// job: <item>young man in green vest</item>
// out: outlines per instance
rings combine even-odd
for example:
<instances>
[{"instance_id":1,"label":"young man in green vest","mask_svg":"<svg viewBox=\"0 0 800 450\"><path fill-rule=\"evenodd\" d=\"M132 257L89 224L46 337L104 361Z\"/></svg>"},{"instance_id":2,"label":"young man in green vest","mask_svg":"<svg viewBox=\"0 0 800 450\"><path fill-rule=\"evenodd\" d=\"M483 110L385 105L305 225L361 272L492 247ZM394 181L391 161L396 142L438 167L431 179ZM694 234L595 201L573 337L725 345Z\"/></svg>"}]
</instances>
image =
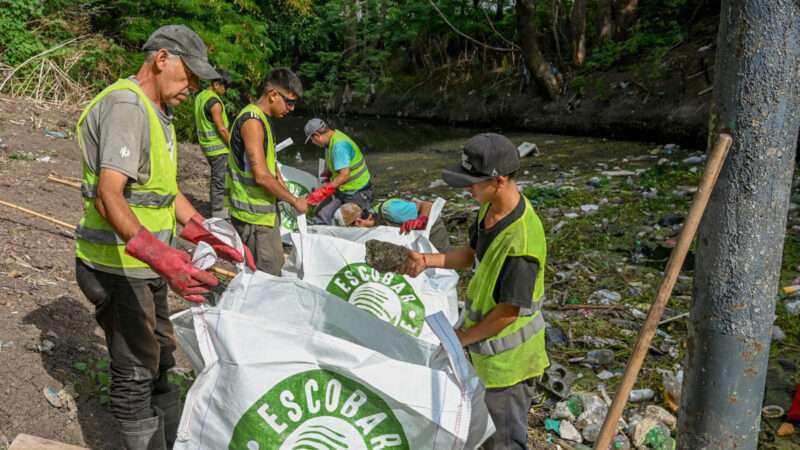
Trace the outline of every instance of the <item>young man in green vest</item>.
<instances>
[{"instance_id":1,"label":"young man in green vest","mask_svg":"<svg viewBox=\"0 0 800 450\"><path fill-rule=\"evenodd\" d=\"M211 81L208 87L197 94L195 99L194 112L198 141L211 169L209 196L212 217L228 218L229 214L224 205L225 178L227 173L227 160L229 136L229 122L221 96L224 95L231 81L229 74L219 69L220 78Z\"/></svg>"},{"instance_id":2,"label":"young man in green vest","mask_svg":"<svg viewBox=\"0 0 800 450\"><path fill-rule=\"evenodd\" d=\"M120 423L120 434L126 448L139 450L168 448L174 441L180 414L180 389L167 381L167 371L175 365L173 354L176 345L167 300L168 287L189 301L202 302L204 294L219 281L210 273L196 269L187 253L172 247L176 239L176 221L184 225L181 236L194 243L205 241L212 245L219 255L240 263L244 256L204 230L203 219L180 191L177 184L177 145L171 110L198 88L198 78L213 79L220 77L208 62L206 47L198 35L183 25L167 25L156 30L142 47L148 54L135 76L117 81L94 98L81 115L76 126L77 139L82 152L83 181L81 188L84 212L76 231L76 276L79 287L96 309L96 319L104 331L110 358L110 410Z\"/></svg>"},{"instance_id":3,"label":"young man in green vest","mask_svg":"<svg viewBox=\"0 0 800 450\"><path fill-rule=\"evenodd\" d=\"M333 221L335 225L369 228L379 225L384 225L400 227L400 233L407 233L413 230L423 230L427 227L428 219L433 203L420 200L406 200L398 198L391 198L377 204L373 212L363 209L355 203L345 203L335 211ZM450 250L449 234L441 216L432 224L429 241L441 252L445 253Z\"/></svg>"},{"instance_id":4,"label":"young man in green vest","mask_svg":"<svg viewBox=\"0 0 800 450\"><path fill-rule=\"evenodd\" d=\"M318 222L325 224L331 224L336 210L344 203L355 203L365 210L370 210L373 196L371 177L363 153L357 144L348 136L339 130L332 129L322 120L317 117L308 121L304 128L306 136L306 143L310 141L315 145L325 149L325 156L326 172L330 181L311 193L308 197L309 204L316 205L315 216Z\"/></svg>"},{"instance_id":5,"label":"young man in green vest","mask_svg":"<svg viewBox=\"0 0 800 450\"><path fill-rule=\"evenodd\" d=\"M260 270L279 277L284 263L284 256L279 227L280 222L277 200L283 201L291 205L302 215L309 209L305 198L294 196L287 188L277 168L277 161L271 120L282 118L294 109L295 104L303 92L301 80L288 68L276 68L264 80L258 100L242 109L232 125L225 201L231 215L232 222L245 244L254 255L256 267Z\"/></svg>"},{"instance_id":6,"label":"young man in green vest","mask_svg":"<svg viewBox=\"0 0 800 450\"><path fill-rule=\"evenodd\" d=\"M411 252L401 272L415 277L427 268L465 269L476 263L475 272L468 286L463 325L455 331L462 345L467 348L473 365L487 389L486 402L497 431L482 447L488 450L510 450L527 449L527 416L535 390L535 382L549 364L545 348L545 323L540 310L544 292L544 273L546 262L546 243L542 224L527 199L519 193L514 176L520 165L517 149L506 137L497 134L487 133L474 136L464 145L461 164L443 172L443 178L450 186L466 188L481 207L471 228L469 245L441 254L423 254Z\"/></svg>"}]
</instances>

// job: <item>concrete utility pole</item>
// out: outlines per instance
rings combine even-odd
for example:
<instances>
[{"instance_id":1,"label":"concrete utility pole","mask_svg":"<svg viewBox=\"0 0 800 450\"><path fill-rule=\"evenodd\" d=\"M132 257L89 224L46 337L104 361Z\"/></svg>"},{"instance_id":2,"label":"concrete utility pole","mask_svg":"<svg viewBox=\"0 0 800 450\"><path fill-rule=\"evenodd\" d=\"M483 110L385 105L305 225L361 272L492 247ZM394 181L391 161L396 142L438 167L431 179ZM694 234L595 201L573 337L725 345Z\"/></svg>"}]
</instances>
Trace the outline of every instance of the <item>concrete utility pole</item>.
<instances>
[{"instance_id":1,"label":"concrete utility pole","mask_svg":"<svg viewBox=\"0 0 800 450\"><path fill-rule=\"evenodd\" d=\"M710 127L711 135L726 128L733 135L733 145L700 227L694 277L694 300L691 312L687 370L682 392L678 436L678 449L756 449L775 306L774 300L777 293L800 117L800 3L796 0L722 0L715 73L714 98Z\"/></svg>"}]
</instances>

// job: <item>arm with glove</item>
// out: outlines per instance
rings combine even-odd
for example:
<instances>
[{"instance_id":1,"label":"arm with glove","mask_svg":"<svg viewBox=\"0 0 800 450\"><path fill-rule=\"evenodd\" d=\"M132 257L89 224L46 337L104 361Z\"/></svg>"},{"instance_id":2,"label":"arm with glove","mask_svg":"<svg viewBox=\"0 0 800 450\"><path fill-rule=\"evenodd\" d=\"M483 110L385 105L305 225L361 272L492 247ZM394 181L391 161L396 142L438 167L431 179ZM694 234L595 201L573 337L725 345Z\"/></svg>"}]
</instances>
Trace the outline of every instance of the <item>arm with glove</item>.
<instances>
[{"instance_id":1,"label":"arm with glove","mask_svg":"<svg viewBox=\"0 0 800 450\"><path fill-rule=\"evenodd\" d=\"M171 247L158 239L139 222L123 195L124 189L128 181L127 174L104 168L100 172L95 203L98 211L110 223L116 234L126 242L125 252L146 263L157 273L165 279L173 291L188 301L204 302L202 295L209 292L209 288L218 285L219 281L210 273L196 268L192 265L190 256L185 252Z\"/></svg>"}]
</instances>

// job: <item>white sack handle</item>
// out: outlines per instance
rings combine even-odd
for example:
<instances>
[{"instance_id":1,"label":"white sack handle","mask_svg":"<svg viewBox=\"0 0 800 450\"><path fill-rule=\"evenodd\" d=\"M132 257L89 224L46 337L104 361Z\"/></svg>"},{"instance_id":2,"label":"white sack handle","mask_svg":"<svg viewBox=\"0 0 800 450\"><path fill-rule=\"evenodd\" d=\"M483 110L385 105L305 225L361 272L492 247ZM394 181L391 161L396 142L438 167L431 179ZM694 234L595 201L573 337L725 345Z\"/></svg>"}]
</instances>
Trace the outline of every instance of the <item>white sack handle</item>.
<instances>
[{"instance_id":1,"label":"white sack handle","mask_svg":"<svg viewBox=\"0 0 800 450\"><path fill-rule=\"evenodd\" d=\"M426 238L430 238L430 233L434 224L441 214L446 203L446 202L442 197L437 197L432 206L429 214L428 221L426 227L424 231L424 235Z\"/></svg>"}]
</instances>

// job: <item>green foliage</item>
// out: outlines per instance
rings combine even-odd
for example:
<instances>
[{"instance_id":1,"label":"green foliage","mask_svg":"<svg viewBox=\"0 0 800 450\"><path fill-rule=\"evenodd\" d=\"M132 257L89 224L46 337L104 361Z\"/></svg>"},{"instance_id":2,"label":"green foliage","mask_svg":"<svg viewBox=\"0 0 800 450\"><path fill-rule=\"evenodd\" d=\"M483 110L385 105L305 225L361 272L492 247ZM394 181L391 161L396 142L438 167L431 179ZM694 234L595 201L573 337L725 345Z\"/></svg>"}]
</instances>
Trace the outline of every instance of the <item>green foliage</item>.
<instances>
[{"instance_id":1,"label":"green foliage","mask_svg":"<svg viewBox=\"0 0 800 450\"><path fill-rule=\"evenodd\" d=\"M2 61L10 65L16 65L45 49L43 42L27 28L28 21L40 18L43 12L41 2L36 0L0 0L0 55L2 55Z\"/></svg>"},{"instance_id":2,"label":"green foliage","mask_svg":"<svg viewBox=\"0 0 800 450\"><path fill-rule=\"evenodd\" d=\"M109 395L110 380L109 369L109 359L104 357L96 360L87 362L81 361L76 361L72 363L72 368L82 375L83 379L80 383L76 383L76 388L80 393L96 395L100 404L105 406L109 404L110 400Z\"/></svg>"}]
</instances>

